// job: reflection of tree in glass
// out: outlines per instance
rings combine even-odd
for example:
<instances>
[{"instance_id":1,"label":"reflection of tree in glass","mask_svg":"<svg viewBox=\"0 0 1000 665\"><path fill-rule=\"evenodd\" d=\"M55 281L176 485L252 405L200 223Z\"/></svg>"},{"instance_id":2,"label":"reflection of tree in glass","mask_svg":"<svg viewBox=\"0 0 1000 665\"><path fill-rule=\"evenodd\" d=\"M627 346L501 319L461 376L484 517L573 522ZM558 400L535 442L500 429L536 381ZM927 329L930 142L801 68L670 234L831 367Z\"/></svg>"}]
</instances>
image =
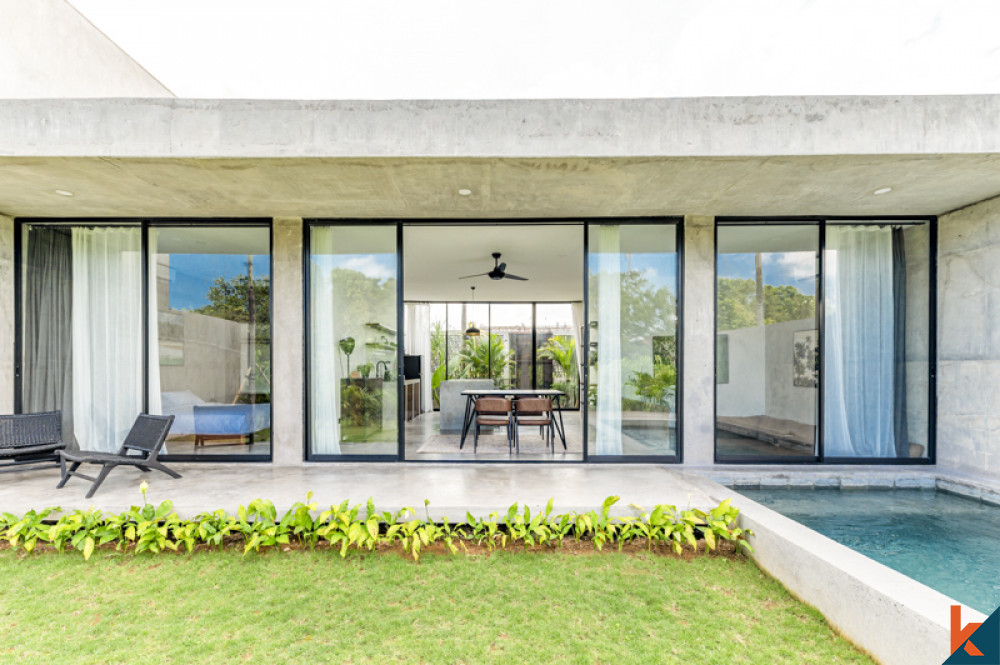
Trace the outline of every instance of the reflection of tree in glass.
<instances>
[{"instance_id":1,"label":"reflection of tree in glass","mask_svg":"<svg viewBox=\"0 0 1000 665\"><path fill-rule=\"evenodd\" d=\"M757 326L757 306L756 283L754 279L718 278L717 296L718 330L730 330ZM797 288L789 285L776 286L767 284L763 286L764 300L764 325L806 319L815 318L815 297L801 293Z\"/></svg>"},{"instance_id":2,"label":"reflection of tree in glass","mask_svg":"<svg viewBox=\"0 0 1000 665\"><path fill-rule=\"evenodd\" d=\"M208 303L194 312L218 318L245 323L250 321L249 295L250 281L248 275L239 275L229 279L221 277L215 279L206 296ZM259 330L268 331L270 326L270 284L268 276L253 279L254 303L254 318Z\"/></svg>"},{"instance_id":3,"label":"reflection of tree in glass","mask_svg":"<svg viewBox=\"0 0 1000 665\"><path fill-rule=\"evenodd\" d=\"M621 369L625 390L622 398L623 408L630 410L670 410L673 404L676 382L676 296L668 287L655 285L639 270L628 270L621 273L620 282ZM596 350L591 351L590 363L591 367L588 399L591 405L596 405L596 391L597 363ZM599 284L597 275L591 275L590 288L591 320L601 321L597 305ZM591 329L590 336L592 342L599 340L599 329Z\"/></svg>"},{"instance_id":4,"label":"reflection of tree in glass","mask_svg":"<svg viewBox=\"0 0 1000 665\"><path fill-rule=\"evenodd\" d=\"M620 314L623 356L627 345L637 343L648 348L652 335L661 335L674 330L676 323L676 296L669 288L654 286L640 270L627 270L620 275ZM599 320L598 303L599 282L596 274L592 274L590 280L590 292L591 320ZM591 338L595 339L596 331L591 331Z\"/></svg>"},{"instance_id":5,"label":"reflection of tree in glass","mask_svg":"<svg viewBox=\"0 0 1000 665\"><path fill-rule=\"evenodd\" d=\"M206 295L207 304L193 311L199 314L241 323L253 323L254 355L254 379L257 395L270 393L271 366L270 351L270 283L268 275L252 279L247 275L239 275L229 279L222 277L216 278Z\"/></svg>"},{"instance_id":6,"label":"reflection of tree in glass","mask_svg":"<svg viewBox=\"0 0 1000 665\"><path fill-rule=\"evenodd\" d=\"M793 385L801 387L817 387L819 360L818 348L811 339L794 341L794 378Z\"/></svg>"},{"instance_id":7,"label":"reflection of tree in glass","mask_svg":"<svg viewBox=\"0 0 1000 665\"><path fill-rule=\"evenodd\" d=\"M341 268L333 268L331 272L334 294L334 329L341 332L340 337L351 334L360 340L364 338L359 330L365 323L378 322L395 329L396 321L396 280L370 277L356 270Z\"/></svg>"}]
</instances>

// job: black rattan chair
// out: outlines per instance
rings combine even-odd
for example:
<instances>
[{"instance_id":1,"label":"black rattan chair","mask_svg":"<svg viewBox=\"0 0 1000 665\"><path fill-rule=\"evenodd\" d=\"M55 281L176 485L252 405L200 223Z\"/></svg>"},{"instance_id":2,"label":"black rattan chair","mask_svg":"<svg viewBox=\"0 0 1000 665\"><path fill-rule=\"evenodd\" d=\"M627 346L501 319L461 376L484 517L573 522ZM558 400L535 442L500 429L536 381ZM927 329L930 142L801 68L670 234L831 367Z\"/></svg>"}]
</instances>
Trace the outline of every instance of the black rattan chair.
<instances>
[{"instance_id":1,"label":"black rattan chair","mask_svg":"<svg viewBox=\"0 0 1000 665\"><path fill-rule=\"evenodd\" d=\"M14 472L28 469L53 468L59 466L57 451L66 447L61 435L62 424L61 411L30 414L0 415L0 472Z\"/></svg>"},{"instance_id":2,"label":"black rattan chair","mask_svg":"<svg viewBox=\"0 0 1000 665\"><path fill-rule=\"evenodd\" d=\"M157 457L165 441L175 416L157 416L140 414L134 424L121 447L117 453L104 453L89 451L59 451L62 476L57 488L62 488L72 474L94 482L86 496L91 498L112 469L119 465L133 466L144 472L157 469L177 479L181 476L158 461ZM79 473L77 469L84 463L99 464L103 466L96 478ZM130 454L131 450L140 454ZM67 463L72 464L67 469Z\"/></svg>"}]
</instances>

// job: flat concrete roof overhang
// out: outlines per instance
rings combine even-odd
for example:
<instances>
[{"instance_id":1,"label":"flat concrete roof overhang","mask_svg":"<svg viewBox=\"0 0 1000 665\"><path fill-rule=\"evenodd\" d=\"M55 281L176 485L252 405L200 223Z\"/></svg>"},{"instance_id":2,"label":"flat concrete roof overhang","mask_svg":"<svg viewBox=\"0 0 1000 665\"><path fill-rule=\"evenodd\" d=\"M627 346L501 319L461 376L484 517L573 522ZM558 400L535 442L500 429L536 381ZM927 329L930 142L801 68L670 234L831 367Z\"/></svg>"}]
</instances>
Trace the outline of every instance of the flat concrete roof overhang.
<instances>
[{"instance_id":1,"label":"flat concrete roof overhang","mask_svg":"<svg viewBox=\"0 0 1000 665\"><path fill-rule=\"evenodd\" d=\"M0 100L0 213L17 216L176 216L180 217L251 216L460 218L622 216L633 215L938 215L1000 194L1000 95L921 97L780 97L617 100L416 101L269 101L146 99ZM872 195L881 187L893 188L887 196ZM59 196L56 189L74 192L74 197Z\"/></svg>"}]
</instances>

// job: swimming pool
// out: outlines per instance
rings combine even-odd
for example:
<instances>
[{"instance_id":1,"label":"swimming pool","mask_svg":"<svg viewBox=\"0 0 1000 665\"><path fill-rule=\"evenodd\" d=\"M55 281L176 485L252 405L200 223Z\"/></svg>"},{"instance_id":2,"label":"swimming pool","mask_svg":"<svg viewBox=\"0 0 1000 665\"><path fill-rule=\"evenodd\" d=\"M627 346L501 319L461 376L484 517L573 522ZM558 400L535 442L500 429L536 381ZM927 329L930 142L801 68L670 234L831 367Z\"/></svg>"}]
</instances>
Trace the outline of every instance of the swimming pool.
<instances>
[{"instance_id":1,"label":"swimming pool","mask_svg":"<svg viewBox=\"0 0 1000 665\"><path fill-rule=\"evenodd\" d=\"M740 493L942 593L986 614L990 614L1000 606L1000 507L933 490L881 490L779 489L739 489Z\"/></svg>"}]
</instances>

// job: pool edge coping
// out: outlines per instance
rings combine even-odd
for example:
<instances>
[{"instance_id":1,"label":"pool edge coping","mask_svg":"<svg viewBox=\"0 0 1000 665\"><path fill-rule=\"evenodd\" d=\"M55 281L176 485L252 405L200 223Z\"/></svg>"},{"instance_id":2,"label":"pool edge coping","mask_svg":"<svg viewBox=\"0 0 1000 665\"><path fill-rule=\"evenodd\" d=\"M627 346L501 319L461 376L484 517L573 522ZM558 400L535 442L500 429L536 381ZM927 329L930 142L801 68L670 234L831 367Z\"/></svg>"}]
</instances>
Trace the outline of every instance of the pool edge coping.
<instances>
[{"instance_id":1,"label":"pool edge coping","mask_svg":"<svg viewBox=\"0 0 1000 665\"><path fill-rule=\"evenodd\" d=\"M755 550L751 557L760 569L777 580L796 598L820 611L834 629L878 662L888 665L919 663L938 665L950 656L950 605L962 605L962 624L985 621L986 615L807 527L703 475L705 493L718 502L730 496L741 511L740 524L756 533L749 539Z\"/></svg>"}]
</instances>

